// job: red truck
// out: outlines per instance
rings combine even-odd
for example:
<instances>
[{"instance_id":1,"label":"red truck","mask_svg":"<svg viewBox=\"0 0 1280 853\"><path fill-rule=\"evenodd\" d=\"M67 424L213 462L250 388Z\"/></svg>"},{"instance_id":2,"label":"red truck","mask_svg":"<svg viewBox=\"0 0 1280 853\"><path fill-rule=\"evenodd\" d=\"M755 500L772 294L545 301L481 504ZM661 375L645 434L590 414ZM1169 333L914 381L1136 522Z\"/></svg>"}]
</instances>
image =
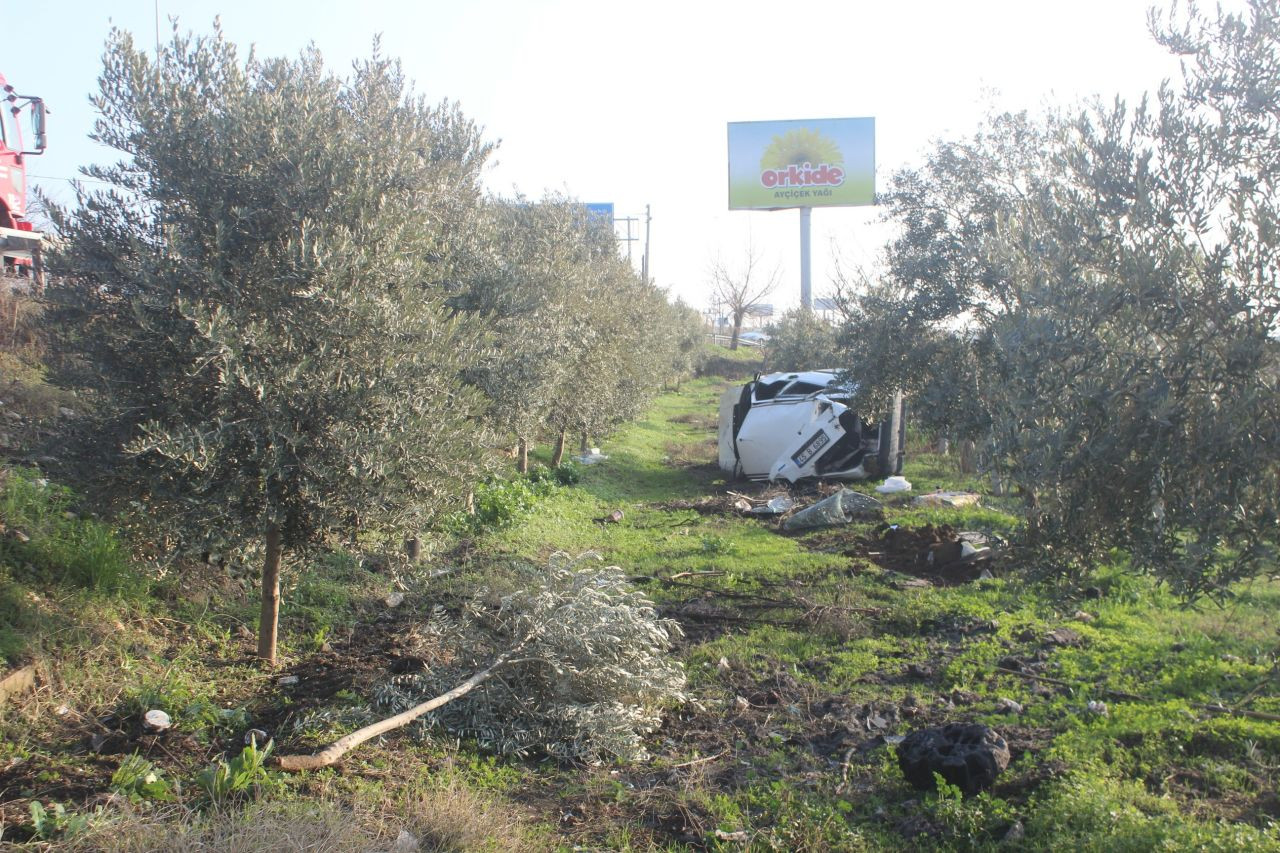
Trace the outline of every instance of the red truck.
<instances>
[{"instance_id":1,"label":"red truck","mask_svg":"<svg viewBox=\"0 0 1280 853\"><path fill-rule=\"evenodd\" d=\"M20 94L0 75L0 256L5 274L31 275L39 284L41 236L26 218L26 157L43 153L46 147L46 109L42 98ZM31 138L24 141L24 128Z\"/></svg>"}]
</instances>

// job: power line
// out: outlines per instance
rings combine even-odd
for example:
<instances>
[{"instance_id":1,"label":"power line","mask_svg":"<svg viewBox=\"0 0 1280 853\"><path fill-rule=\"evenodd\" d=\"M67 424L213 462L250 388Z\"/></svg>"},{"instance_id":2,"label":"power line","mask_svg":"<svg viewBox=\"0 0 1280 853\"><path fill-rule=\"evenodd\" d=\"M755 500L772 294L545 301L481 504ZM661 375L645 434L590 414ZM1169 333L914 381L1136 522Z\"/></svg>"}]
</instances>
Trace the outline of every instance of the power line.
<instances>
[{"instance_id":1,"label":"power line","mask_svg":"<svg viewBox=\"0 0 1280 853\"><path fill-rule=\"evenodd\" d=\"M112 182L99 179L94 179L83 177L70 178L61 176L55 176L27 173L27 177L45 180L52 180L65 181L69 183L80 182L87 182L104 184L109 185L116 185Z\"/></svg>"}]
</instances>

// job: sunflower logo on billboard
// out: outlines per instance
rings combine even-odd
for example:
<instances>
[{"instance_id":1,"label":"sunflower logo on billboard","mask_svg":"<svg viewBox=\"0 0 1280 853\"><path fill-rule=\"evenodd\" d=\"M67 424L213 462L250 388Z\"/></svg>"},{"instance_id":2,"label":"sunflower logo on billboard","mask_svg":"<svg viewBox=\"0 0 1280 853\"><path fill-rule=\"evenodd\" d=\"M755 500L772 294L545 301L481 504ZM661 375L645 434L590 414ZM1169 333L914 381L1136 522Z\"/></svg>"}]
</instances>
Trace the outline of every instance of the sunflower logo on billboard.
<instances>
[{"instance_id":1,"label":"sunflower logo on billboard","mask_svg":"<svg viewBox=\"0 0 1280 853\"><path fill-rule=\"evenodd\" d=\"M830 138L815 129L799 128L776 136L762 154L760 164L761 169L760 182L765 188L794 187L837 187L845 181L844 158L838 145Z\"/></svg>"}]
</instances>

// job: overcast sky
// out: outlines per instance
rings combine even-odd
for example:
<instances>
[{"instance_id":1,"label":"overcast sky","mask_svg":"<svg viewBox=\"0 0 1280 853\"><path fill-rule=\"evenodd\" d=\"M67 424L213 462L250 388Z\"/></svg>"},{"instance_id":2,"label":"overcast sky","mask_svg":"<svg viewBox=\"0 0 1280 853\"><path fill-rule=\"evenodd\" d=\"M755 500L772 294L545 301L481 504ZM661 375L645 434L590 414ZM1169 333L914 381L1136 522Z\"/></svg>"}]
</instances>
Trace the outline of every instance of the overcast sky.
<instances>
[{"instance_id":1,"label":"overcast sky","mask_svg":"<svg viewBox=\"0 0 1280 853\"><path fill-rule=\"evenodd\" d=\"M111 24L132 31L142 44L155 42L157 6L164 40L174 16L182 29L206 33L218 15L228 38L263 55L293 55L313 41L331 66L344 73L381 32L384 53L399 57L422 95L455 101L501 145L486 180L495 193L564 191L584 201L615 203L617 216L642 217L650 204L652 272L658 283L700 308L706 302L708 266L720 255L731 268L750 241L783 272L778 307L798 302L799 213L727 210L726 123L732 121L872 116L876 121L877 182L919 158L932 139L971 132L988 107L1034 110L1095 95L1136 97L1177 73L1177 62L1156 47L1146 31L1147 0L1011 0L767 3L650 0L643 4L569 0L490 2L379 0L68 0L1 0L7 35L0 70L19 91L44 96L51 110L49 152L29 162L36 182L59 200L71 200L67 180L83 163L115 159L86 139L95 117L87 98L96 89L103 43ZM850 263L872 264L886 235L875 208L816 209L813 215L814 291L824 293L837 253ZM637 262L643 243L632 243Z\"/></svg>"}]
</instances>

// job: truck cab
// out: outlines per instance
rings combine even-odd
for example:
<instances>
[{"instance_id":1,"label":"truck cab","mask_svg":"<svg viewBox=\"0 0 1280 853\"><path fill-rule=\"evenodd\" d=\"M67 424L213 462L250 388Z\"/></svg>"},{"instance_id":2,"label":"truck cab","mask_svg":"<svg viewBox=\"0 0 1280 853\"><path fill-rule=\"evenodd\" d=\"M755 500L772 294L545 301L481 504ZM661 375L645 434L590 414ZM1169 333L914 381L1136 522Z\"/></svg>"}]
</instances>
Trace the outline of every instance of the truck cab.
<instances>
[{"instance_id":1,"label":"truck cab","mask_svg":"<svg viewBox=\"0 0 1280 853\"><path fill-rule=\"evenodd\" d=\"M46 147L46 110L43 100L39 97L21 94L0 75L0 256L3 260L4 271L10 273L31 273L39 258L40 236L27 219L27 203L26 158L43 153Z\"/></svg>"}]
</instances>

